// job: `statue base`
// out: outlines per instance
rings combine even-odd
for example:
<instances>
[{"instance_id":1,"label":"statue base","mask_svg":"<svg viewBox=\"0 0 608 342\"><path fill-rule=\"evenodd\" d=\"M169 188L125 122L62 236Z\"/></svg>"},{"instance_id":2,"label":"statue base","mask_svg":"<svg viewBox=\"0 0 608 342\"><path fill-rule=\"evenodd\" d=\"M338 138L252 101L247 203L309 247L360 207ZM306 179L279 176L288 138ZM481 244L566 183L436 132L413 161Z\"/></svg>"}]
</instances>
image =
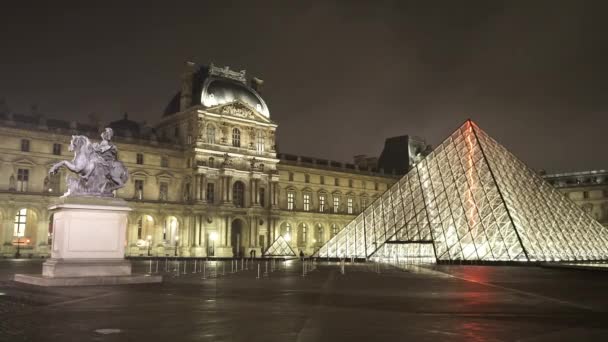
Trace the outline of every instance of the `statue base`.
<instances>
[{"instance_id":1,"label":"statue base","mask_svg":"<svg viewBox=\"0 0 608 342\"><path fill-rule=\"evenodd\" d=\"M14 281L44 286L66 286L124 284L162 282L162 276L154 276L131 274L131 262L124 259L127 216L131 210L125 201L120 199L78 196L61 197L57 204L52 205L48 208L53 214L53 236L50 259L43 263L42 275L31 275L15 274Z\"/></svg>"}]
</instances>

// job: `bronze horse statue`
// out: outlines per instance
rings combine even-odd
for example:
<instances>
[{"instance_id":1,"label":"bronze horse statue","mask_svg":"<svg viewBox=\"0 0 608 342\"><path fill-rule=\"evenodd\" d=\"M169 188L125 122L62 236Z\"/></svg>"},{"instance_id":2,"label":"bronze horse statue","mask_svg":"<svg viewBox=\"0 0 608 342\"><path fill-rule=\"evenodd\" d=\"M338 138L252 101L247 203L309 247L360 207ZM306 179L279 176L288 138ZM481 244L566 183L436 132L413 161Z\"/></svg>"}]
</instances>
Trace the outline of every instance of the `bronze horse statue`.
<instances>
[{"instance_id":1,"label":"bronze horse statue","mask_svg":"<svg viewBox=\"0 0 608 342\"><path fill-rule=\"evenodd\" d=\"M70 161L65 160L57 163L52 166L48 172L55 175L60 167L65 166L67 169L76 174L77 178L67 177L68 190L63 196L74 195L82 195L112 197L113 191L124 186L128 178L128 172L123 163L116 159L116 148L110 142L113 132L108 127L102 135L103 141L100 143L91 143L89 139L85 136L79 135L73 135L69 147L69 151L74 151L74 158Z\"/></svg>"}]
</instances>

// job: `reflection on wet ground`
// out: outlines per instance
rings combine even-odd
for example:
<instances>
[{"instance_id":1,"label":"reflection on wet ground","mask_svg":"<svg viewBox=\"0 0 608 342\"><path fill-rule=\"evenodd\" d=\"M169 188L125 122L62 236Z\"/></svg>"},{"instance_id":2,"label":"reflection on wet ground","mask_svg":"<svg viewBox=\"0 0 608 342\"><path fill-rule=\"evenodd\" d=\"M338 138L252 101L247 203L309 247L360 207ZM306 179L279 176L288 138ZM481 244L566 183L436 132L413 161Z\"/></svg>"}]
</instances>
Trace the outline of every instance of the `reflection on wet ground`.
<instances>
[{"instance_id":1,"label":"reflection on wet ground","mask_svg":"<svg viewBox=\"0 0 608 342\"><path fill-rule=\"evenodd\" d=\"M9 279L13 273L40 273L41 261L24 261L0 260L0 341L131 341L168 339L172 341L383 341L505 341L606 340L608 336L608 298L605 294L608 273L536 267L496 266L417 266L395 267L345 263L343 272L339 263L308 264L304 277L302 262L274 263L260 263L260 275L258 279L258 262L237 268L231 262L197 265L159 261L159 272L165 273L165 282L161 284L68 288L40 288L13 283ZM135 270L144 273L150 270L149 261L136 261ZM155 261L151 269L156 270Z\"/></svg>"}]
</instances>

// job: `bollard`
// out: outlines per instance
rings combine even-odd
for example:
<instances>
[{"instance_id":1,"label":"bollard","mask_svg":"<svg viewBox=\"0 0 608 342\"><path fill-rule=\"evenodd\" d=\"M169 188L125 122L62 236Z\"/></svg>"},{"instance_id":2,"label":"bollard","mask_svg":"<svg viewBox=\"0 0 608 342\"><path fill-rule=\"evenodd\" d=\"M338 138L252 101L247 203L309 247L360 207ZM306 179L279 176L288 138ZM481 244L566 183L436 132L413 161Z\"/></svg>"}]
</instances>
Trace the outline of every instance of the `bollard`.
<instances>
[{"instance_id":1,"label":"bollard","mask_svg":"<svg viewBox=\"0 0 608 342\"><path fill-rule=\"evenodd\" d=\"M184 276L187 272L187 260L184 261L184 267L183 272Z\"/></svg>"},{"instance_id":2,"label":"bollard","mask_svg":"<svg viewBox=\"0 0 608 342\"><path fill-rule=\"evenodd\" d=\"M147 273L151 274L152 272L152 259L150 259L149 262L149 272Z\"/></svg>"},{"instance_id":3,"label":"bollard","mask_svg":"<svg viewBox=\"0 0 608 342\"><path fill-rule=\"evenodd\" d=\"M260 266L258 262L257 269L257 278L255 279L260 279Z\"/></svg>"},{"instance_id":4,"label":"bollard","mask_svg":"<svg viewBox=\"0 0 608 342\"><path fill-rule=\"evenodd\" d=\"M225 262L222 262L222 276L225 276Z\"/></svg>"},{"instance_id":5,"label":"bollard","mask_svg":"<svg viewBox=\"0 0 608 342\"><path fill-rule=\"evenodd\" d=\"M176 272L176 276L180 277L179 276L180 272L180 267L179 262L180 261L176 260L176 266L175 268Z\"/></svg>"},{"instance_id":6,"label":"bollard","mask_svg":"<svg viewBox=\"0 0 608 342\"><path fill-rule=\"evenodd\" d=\"M265 269L264 276L268 276L268 261L265 261Z\"/></svg>"},{"instance_id":7,"label":"bollard","mask_svg":"<svg viewBox=\"0 0 608 342\"><path fill-rule=\"evenodd\" d=\"M234 259L232 259L231 262L231 273L232 273L236 272L234 270Z\"/></svg>"},{"instance_id":8,"label":"bollard","mask_svg":"<svg viewBox=\"0 0 608 342\"><path fill-rule=\"evenodd\" d=\"M244 269L244 260L245 259L241 258L241 271L245 270Z\"/></svg>"},{"instance_id":9,"label":"bollard","mask_svg":"<svg viewBox=\"0 0 608 342\"><path fill-rule=\"evenodd\" d=\"M302 266L302 277L305 277L306 275L306 265L303 261Z\"/></svg>"},{"instance_id":10,"label":"bollard","mask_svg":"<svg viewBox=\"0 0 608 342\"><path fill-rule=\"evenodd\" d=\"M248 261L250 260L246 259L245 260L245 270L248 270Z\"/></svg>"},{"instance_id":11,"label":"bollard","mask_svg":"<svg viewBox=\"0 0 608 342\"><path fill-rule=\"evenodd\" d=\"M158 273L159 260L157 258L156 261L155 273Z\"/></svg>"},{"instance_id":12,"label":"bollard","mask_svg":"<svg viewBox=\"0 0 608 342\"><path fill-rule=\"evenodd\" d=\"M197 273L197 259L195 259L194 262L194 266L192 274L193 272L194 274Z\"/></svg>"},{"instance_id":13,"label":"bollard","mask_svg":"<svg viewBox=\"0 0 608 342\"><path fill-rule=\"evenodd\" d=\"M202 271L203 275L202 279L206 279L206 263L203 262L203 266L201 267L203 267Z\"/></svg>"}]
</instances>

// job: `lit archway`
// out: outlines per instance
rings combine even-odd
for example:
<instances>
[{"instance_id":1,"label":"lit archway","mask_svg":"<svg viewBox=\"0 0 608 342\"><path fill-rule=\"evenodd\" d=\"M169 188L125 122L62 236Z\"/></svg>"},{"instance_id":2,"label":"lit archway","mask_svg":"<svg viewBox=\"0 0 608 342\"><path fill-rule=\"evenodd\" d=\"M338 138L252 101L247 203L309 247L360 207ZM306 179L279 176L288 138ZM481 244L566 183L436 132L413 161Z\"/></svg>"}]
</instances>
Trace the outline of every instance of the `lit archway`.
<instances>
[{"instance_id":1,"label":"lit archway","mask_svg":"<svg viewBox=\"0 0 608 342\"><path fill-rule=\"evenodd\" d=\"M17 254L22 254L24 250L30 250L35 246L36 240L37 223L38 221L36 212L34 210L27 208L20 208L16 213L14 217L12 237L12 245L16 247L17 251Z\"/></svg>"},{"instance_id":2,"label":"lit archway","mask_svg":"<svg viewBox=\"0 0 608 342\"><path fill-rule=\"evenodd\" d=\"M245 222L242 220L237 218L232 221L231 226L231 244L233 252L233 256L240 257L244 256L245 249L247 246L246 242L248 239L249 235L245 226Z\"/></svg>"}]
</instances>

